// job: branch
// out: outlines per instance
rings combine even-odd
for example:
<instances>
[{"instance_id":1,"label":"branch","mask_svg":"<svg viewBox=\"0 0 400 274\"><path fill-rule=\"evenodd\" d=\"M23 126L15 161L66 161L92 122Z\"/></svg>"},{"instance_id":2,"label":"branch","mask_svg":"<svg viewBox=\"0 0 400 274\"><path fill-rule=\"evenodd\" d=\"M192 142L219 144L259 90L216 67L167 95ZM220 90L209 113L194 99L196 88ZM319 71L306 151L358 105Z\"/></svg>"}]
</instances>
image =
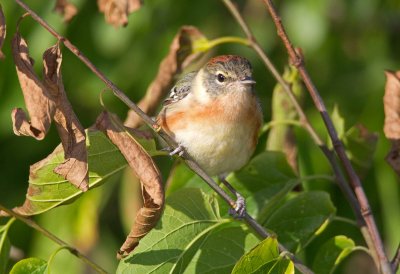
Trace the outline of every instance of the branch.
<instances>
[{"instance_id":1,"label":"branch","mask_svg":"<svg viewBox=\"0 0 400 274\"><path fill-rule=\"evenodd\" d=\"M22 216L7 208L2 205L0 205L0 210L5 211L8 215L12 216L28 225L29 226L43 234L45 236L61 246L66 248L69 252L83 261L99 273L103 274L107 274L107 271L106 271L101 267L87 257L74 247L69 245L65 242L53 234L49 231L42 227L34 221L32 219Z\"/></svg>"},{"instance_id":2,"label":"branch","mask_svg":"<svg viewBox=\"0 0 400 274\"><path fill-rule=\"evenodd\" d=\"M396 273L399 268L400 258L400 243L397 248L396 252L391 262L393 272Z\"/></svg>"},{"instance_id":3,"label":"branch","mask_svg":"<svg viewBox=\"0 0 400 274\"><path fill-rule=\"evenodd\" d=\"M384 250L383 244L378 231L367 197L362 186L359 178L354 170L348 157L347 157L343 143L339 139L336 131L322 99L318 91L312 81L304 65L303 57L297 53L290 40L286 32L281 19L276 10L271 0L263 0L276 26L278 35L281 39L285 46L292 63L297 67L308 90L323 120L333 144L334 149L346 172L351 184L361 209L361 213L367 226L369 232L374 245L374 248L379 260L379 264L381 273L392 273L389 262Z\"/></svg>"},{"instance_id":4,"label":"branch","mask_svg":"<svg viewBox=\"0 0 400 274\"><path fill-rule=\"evenodd\" d=\"M174 139L158 126L156 122L148 116L134 103L127 97L123 91L116 87L116 85L112 82L85 57L82 52L67 39L62 36L58 33L46 22L26 5L25 3L20 0L15 0L21 7L31 15L33 19L46 29L50 33L60 41L74 54L97 76L113 91L114 95L127 105L127 106L138 114L148 126L155 130L155 131L170 147L174 149L178 146ZM219 186L210 176L206 174L204 170L185 152L182 157L189 168L202 178L205 182L233 208L236 206L235 201L222 189ZM270 235L256 220L246 213L243 219L246 221L249 226L253 228L255 232L263 238L269 237ZM280 245L279 248L281 252L286 252L288 256L292 260L299 271L303 273L314 273L304 265L291 253L287 251L287 249Z\"/></svg>"}]
</instances>

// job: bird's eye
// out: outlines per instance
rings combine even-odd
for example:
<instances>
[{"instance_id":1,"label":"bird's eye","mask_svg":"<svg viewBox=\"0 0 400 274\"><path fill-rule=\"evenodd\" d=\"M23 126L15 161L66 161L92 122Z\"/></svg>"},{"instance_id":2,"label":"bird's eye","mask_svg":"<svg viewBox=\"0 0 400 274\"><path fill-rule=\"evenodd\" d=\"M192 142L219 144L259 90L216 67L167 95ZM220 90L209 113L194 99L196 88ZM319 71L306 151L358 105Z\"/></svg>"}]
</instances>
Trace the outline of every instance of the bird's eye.
<instances>
[{"instance_id":1,"label":"bird's eye","mask_svg":"<svg viewBox=\"0 0 400 274\"><path fill-rule=\"evenodd\" d=\"M218 81L222 83L223 82L225 81L226 77L222 74L218 74L217 77Z\"/></svg>"}]
</instances>

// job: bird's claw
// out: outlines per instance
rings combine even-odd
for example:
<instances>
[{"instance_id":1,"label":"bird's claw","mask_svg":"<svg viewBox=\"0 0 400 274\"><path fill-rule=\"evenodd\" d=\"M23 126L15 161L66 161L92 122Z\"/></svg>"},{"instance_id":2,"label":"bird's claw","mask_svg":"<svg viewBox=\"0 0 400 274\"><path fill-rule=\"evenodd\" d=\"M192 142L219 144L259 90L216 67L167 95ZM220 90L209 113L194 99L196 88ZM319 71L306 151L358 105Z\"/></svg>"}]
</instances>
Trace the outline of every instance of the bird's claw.
<instances>
[{"instance_id":1,"label":"bird's claw","mask_svg":"<svg viewBox=\"0 0 400 274\"><path fill-rule=\"evenodd\" d=\"M182 157L185 151L183 146L181 145L178 146L178 147L171 151L169 153L170 156L176 155L180 155L178 156Z\"/></svg>"},{"instance_id":2,"label":"bird's claw","mask_svg":"<svg viewBox=\"0 0 400 274\"><path fill-rule=\"evenodd\" d=\"M235 205L235 208L230 208L229 211L229 215L230 215L235 219L243 219L246 213L246 205L244 197L238 193L236 194L237 198Z\"/></svg>"}]
</instances>

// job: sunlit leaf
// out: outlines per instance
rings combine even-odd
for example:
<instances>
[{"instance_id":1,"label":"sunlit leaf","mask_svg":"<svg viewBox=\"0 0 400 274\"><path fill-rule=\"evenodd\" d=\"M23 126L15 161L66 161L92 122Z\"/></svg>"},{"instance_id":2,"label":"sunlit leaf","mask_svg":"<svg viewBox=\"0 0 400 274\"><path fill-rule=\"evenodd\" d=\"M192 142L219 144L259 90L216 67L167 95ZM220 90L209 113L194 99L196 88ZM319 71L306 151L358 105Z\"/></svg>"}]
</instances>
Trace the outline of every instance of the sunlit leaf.
<instances>
[{"instance_id":1,"label":"sunlit leaf","mask_svg":"<svg viewBox=\"0 0 400 274\"><path fill-rule=\"evenodd\" d=\"M47 266L47 262L45 260L38 258L28 258L20 261L16 263L13 267L10 272L10 274L45 274Z\"/></svg>"},{"instance_id":2,"label":"sunlit leaf","mask_svg":"<svg viewBox=\"0 0 400 274\"><path fill-rule=\"evenodd\" d=\"M207 273L211 272L222 273L229 273L238 259L258 242L257 237L250 232L246 226L228 219L221 218L219 214L219 207L216 199L211 195L206 195L198 189L187 188L173 193L167 198L165 211L160 222L147 236L142 239L139 245L132 254L120 262L117 273Z\"/></svg>"},{"instance_id":3,"label":"sunlit leaf","mask_svg":"<svg viewBox=\"0 0 400 274\"><path fill-rule=\"evenodd\" d=\"M346 257L352 252L354 251L355 245L353 240L345 236L339 235L329 240L321 246L314 260L313 266L313 270L318 274L333 273L335 269L343 260Z\"/></svg>"},{"instance_id":4,"label":"sunlit leaf","mask_svg":"<svg viewBox=\"0 0 400 274\"><path fill-rule=\"evenodd\" d=\"M232 274L270 273L289 274L294 274L294 264L288 259L279 255L278 242L275 237L269 237L258 244L258 245L243 256L242 256L233 269Z\"/></svg>"},{"instance_id":5,"label":"sunlit leaf","mask_svg":"<svg viewBox=\"0 0 400 274\"><path fill-rule=\"evenodd\" d=\"M326 222L334 215L336 210L330 199L329 195L325 192L315 191L310 192L304 192L289 200L280 207L275 210L270 216L264 224L265 227L275 232L278 236L279 242L285 246L289 250L294 252L303 247L318 233L320 233L326 225Z\"/></svg>"},{"instance_id":6,"label":"sunlit leaf","mask_svg":"<svg viewBox=\"0 0 400 274\"><path fill-rule=\"evenodd\" d=\"M62 177L54 172L54 168L64 161L64 153L60 144L48 157L37 163L32 166L30 172L29 185L26 198L24 205L15 209L19 213L23 215L33 215L42 213L57 206L71 202L84 192L78 189ZM90 188L96 187L102 184L106 179L122 170L127 166L127 162L115 145L113 145L107 137L102 132L91 130L87 130L87 142L89 169L89 184ZM147 152L151 155L158 155L154 142L151 146L148 139L144 139L139 136L134 136L139 143L144 141L147 148L154 147Z\"/></svg>"},{"instance_id":7,"label":"sunlit leaf","mask_svg":"<svg viewBox=\"0 0 400 274\"><path fill-rule=\"evenodd\" d=\"M240 259L236 264L232 272L233 273L256 273L261 268L272 261L276 260L279 256L278 243L275 237L269 237L258 244L258 245L243 256Z\"/></svg>"},{"instance_id":8,"label":"sunlit leaf","mask_svg":"<svg viewBox=\"0 0 400 274\"><path fill-rule=\"evenodd\" d=\"M290 260L286 258L282 257L279 257L274 264L268 272L264 271L265 270L263 269L268 270L264 268L262 268L260 273L277 274L294 274L295 272L295 270L294 263Z\"/></svg>"}]
</instances>

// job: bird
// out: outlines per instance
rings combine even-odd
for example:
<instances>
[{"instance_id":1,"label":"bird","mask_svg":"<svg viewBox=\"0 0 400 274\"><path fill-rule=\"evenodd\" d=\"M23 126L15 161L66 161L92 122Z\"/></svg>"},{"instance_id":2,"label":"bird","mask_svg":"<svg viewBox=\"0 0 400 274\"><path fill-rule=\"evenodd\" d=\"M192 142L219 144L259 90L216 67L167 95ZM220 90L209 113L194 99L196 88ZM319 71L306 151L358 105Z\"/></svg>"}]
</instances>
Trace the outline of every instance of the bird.
<instances>
[{"instance_id":1,"label":"bird","mask_svg":"<svg viewBox=\"0 0 400 274\"><path fill-rule=\"evenodd\" d=\"M262 109L254 88L255 82L252 76L252 66L246 58L235 55L221 55L211 59L197 71L187 73L176 83L163 103L163 107L156 118L157 125L176 140L179 146L169 154L182 154L183 151L187 152L209 176L218 176L223 183L235 194L237 199L235 209L229 212L240 219L245 213L245 200L225 179L226 175L241 168L247 163L254 152L257 144L259 131L263 121Z\"/></svg>"}]
</instances>

